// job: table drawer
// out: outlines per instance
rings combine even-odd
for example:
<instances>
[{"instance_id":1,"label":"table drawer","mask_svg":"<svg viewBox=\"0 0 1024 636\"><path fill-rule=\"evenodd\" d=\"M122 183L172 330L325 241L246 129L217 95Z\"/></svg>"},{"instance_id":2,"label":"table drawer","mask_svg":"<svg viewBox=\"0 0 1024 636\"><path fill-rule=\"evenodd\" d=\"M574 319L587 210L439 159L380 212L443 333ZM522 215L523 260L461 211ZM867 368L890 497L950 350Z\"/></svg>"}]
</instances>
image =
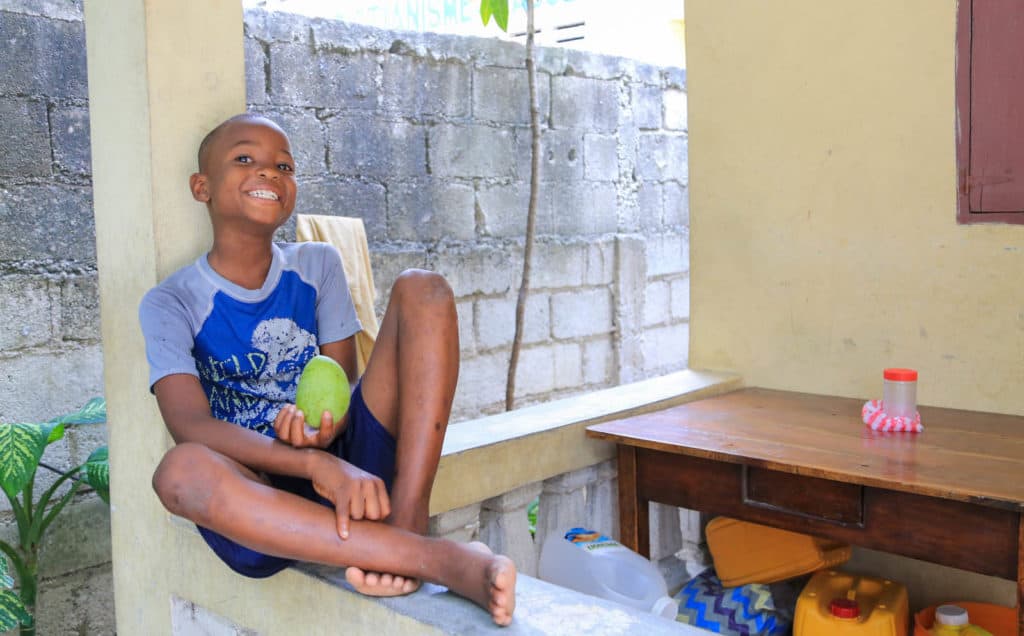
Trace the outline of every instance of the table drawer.
<instances>
[{"instance_id":1,"label":"table drawer","mask_svg":"<svg viewBox=\"0 0 1024 636\"><path fill-rule=\"evenodd\" d=\"M741 483L743 504L767 508L814 519L845 525L863 526L863 487L858 485L804 476L747 466L743 466Z\"/></svg>"}]
</instances>

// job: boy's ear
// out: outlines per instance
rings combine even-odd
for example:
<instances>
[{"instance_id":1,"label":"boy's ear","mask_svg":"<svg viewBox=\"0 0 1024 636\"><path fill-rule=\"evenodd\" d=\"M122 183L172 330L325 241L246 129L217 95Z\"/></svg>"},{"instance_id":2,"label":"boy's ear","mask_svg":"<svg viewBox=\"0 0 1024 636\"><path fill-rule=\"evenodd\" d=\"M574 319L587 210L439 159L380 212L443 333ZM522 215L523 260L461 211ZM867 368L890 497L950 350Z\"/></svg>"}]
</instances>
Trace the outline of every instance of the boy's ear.
<instances>
[{"instance_id":1,"label":"boy's ear","mask_svg":"<svg viewBox=\"0 0 1024 636\"><path fill-rule=\"evenodd\" d=\"M200 202L208 203L211 198L208 185L208 177L204 174L196 172L192 174L189 180L190 188L193 198Z\"/></svg>"}]
</instances>

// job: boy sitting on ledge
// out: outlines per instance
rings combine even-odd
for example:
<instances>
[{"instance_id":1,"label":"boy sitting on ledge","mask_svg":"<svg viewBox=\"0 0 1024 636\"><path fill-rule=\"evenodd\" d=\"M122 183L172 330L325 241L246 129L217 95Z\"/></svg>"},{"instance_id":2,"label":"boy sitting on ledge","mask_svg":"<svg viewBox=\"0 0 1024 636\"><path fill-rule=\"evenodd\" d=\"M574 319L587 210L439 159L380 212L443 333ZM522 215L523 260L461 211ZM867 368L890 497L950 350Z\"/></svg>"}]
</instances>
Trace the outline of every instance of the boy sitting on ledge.
<instances>
[{"instance_id":1,"label":"boy sitting on ledge","mask_svg":"<svg viewBox=\"0 0 1024 636\"><path fill-rule=\"evenodd\" d=\"M428 504L456 386L459 354L457 319L452 291L441 275L421 270L405 271L395 282L366 371L354 384L349 411L336 426L329 412L304 414L294 406L297 380L306 362L319 353L335 359L352 379L357 371L354 336L360 329L337 250L328 243L274 243L272 237L293 211L296 194L294 164L287 136L276 124L258 115L242 114L224 121L206 136L198 151L199 171L189 179L193 197L207 206L214 234L211 250L149 291L141 302L140 317L150 368L149 382L175 446L166 453L152 478L154 488L168 511L193 521L208 544L229 567L247 577L268 577L298 560L346 567L346 580L361 593L380 596L408 594L423 580L439 583L486 609L498 625L510 624L514 608L516 571L513 562L478 543L464 544L427 536ZM319 430L306 426L306 418L320 418Z\"/></svg>"}]
</instances>

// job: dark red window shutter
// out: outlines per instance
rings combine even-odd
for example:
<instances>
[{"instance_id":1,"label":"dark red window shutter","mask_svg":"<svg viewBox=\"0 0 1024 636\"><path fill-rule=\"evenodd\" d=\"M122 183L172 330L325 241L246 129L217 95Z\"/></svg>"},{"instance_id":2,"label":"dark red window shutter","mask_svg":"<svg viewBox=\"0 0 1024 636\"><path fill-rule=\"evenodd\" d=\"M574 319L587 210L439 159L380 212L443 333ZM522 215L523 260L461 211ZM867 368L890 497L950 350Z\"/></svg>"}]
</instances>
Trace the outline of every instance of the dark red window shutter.
<instances>
[{"instance_id":1,"label":"dark red window shutter","mask_svg":"<svg viewBox=\"0 0 1024 636\"><path fill-rule=\"evenodd\" d=\"M958 218L960 222L999 222L1024 223L1024 0L960 0L958 15L957 95L958 159L960 190Z\"/></svg>"}]
</instances>

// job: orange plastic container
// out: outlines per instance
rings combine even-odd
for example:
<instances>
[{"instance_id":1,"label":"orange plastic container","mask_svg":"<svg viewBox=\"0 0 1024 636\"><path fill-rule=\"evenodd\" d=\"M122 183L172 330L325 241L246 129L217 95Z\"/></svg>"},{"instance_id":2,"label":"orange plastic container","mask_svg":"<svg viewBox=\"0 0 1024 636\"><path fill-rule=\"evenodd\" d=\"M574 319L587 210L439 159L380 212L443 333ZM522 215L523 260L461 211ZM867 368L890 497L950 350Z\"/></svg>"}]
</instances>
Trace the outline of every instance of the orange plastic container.
<instances>
[{"instance_id":1,"label":"orange plastic container","mask_svg":"<svg viewBox=\"0 0 1024 636\"><path fill-rule=\"evenodd\" d=\"M989 631L995 636L1017 636L1017 612L1015 608L977 602L950 602L967 610L970 624L976 625ZM930 630L933 624L936 605L918 611L914 616L914 636L930 636Z\"/></svg>"},{"instance_id":2,"label":"orange plastic container","mask_svg":"<svg viewBox=\"0 0 1024 636\"><path fill-rule=\"evenodd\" d=\"M799 533L724 517L717 517L708 523L705 530L707 544L712 557L717 575L725 587L736 587L751 583L772 583L826 568L834 568L846 562L851 556L851 546Z\"/></svg>"},{"instance_id":3,"label":"orange plastic container","mask_svg":"<svg viewBox=\"0 0 1024 636\"><path fill-rule=\"evenodd\" d=\"M910 622L908 596L905 586L889 580L850 574L833 570L822 570L814 575L799 596L794 617L793 636L908 636Z\"/></svg>"}]
</instances>

